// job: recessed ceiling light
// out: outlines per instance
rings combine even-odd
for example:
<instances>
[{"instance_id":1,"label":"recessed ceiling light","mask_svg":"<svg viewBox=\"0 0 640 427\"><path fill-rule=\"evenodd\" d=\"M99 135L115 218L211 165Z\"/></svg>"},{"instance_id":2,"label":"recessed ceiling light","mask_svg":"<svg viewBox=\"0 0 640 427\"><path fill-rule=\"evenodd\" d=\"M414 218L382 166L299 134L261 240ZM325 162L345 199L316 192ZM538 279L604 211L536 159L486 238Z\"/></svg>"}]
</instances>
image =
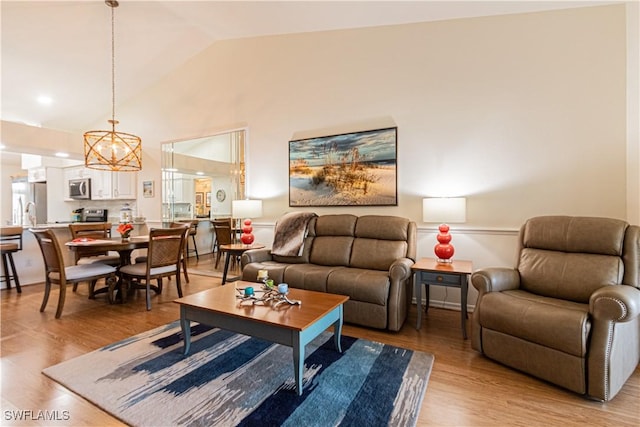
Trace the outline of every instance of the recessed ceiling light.
<instances>
[{"instance_id":1,"label":"recessed ceiling light","mask_svg":"<svg viewBox=\"0 0 640 427\"><path fill-rule=\"evenodd\" d=\"M53 103L53 99L51 97L44 95L40 95L37 99L38 103L42 105L50 105Z\"/></svg>"},{"instance_id":2,"label":"recessed ceiling light","mask_svg":"<svg viewBox=\"0 0 640 427\"><path fill-rule=\"evenodd\" d=\"M0 144L0 150L3 149L7 148L6 147L4 144Z\"/></svg>"},{"instance_id":3,"label":"recessed ceiling light","mask_svg":"<svg viewBox=\"0 0 640 427\"><path fill-rule=\"evenodd\" d=\"M204 172L200 171L198 171L197 170L196 175L204 175Z\"/></svg>"},{"instance_id":4,"label":"recessed ceiling light","mask_svg":"<svg viewBox=\"0 0 640 427\"><path fill-rule=\"evenodd\" d=\"M59 152L55 153L55 156L58 157L65 158L69 157L69 154L64 152Z\"/></svg>"}]
</instances>

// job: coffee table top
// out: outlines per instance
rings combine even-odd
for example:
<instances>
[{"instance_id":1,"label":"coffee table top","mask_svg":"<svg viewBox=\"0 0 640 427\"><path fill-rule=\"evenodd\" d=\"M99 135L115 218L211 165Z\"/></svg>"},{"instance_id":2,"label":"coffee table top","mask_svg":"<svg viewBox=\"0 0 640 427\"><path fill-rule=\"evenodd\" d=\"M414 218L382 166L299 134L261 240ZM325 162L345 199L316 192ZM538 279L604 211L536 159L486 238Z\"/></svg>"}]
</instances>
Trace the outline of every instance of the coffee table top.
<instances>
[{"instance_id":1,"label":"coffee table top","mask_svg":"<svg viewBox=\"0 0 640 427\"><path fill-rule=\"evenodd\" d=\"M248 301L242 303L238 297L239 293L235 288L244 288L250 286L257 290L263 284L243 281L237 281L229 284L192 294L175 300L178 304L244 319L251 319L257 322L270 324L293 330L302 331L334 309L348 300L348 296L290 288L288 296L290 299L303 301L301 305L293 305L283 304L276 308L259 304L253 305Z\"/></svg>"}]
</instances>

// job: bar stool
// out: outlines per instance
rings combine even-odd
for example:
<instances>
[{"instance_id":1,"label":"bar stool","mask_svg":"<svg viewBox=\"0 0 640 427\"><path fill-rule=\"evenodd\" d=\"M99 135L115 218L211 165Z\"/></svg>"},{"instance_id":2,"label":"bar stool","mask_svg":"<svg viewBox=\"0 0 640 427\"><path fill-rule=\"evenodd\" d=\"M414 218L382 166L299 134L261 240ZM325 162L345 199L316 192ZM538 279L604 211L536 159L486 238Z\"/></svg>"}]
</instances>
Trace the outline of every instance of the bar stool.
<instances>
[{"instance_id":1,"label":"bar stool","mask_svg":"<svg viewBox=\"0 0 640 427\"><path fill-rule=\"evenodd\" d=\"M0 283L4 281L7 283L7 289L11 289L11 280L13 280L18 293L22 293L13 257L13 253L22 250L22 238L23 228L20 226L10 226L8 227L0 227L0 253L2 257L3 274L0 277Z\"/></svg>"},{"instance_id":2,"label":"bar stool","mask_svg":"<svg viewBox=\"0 0 640 427\"><path fill-rule=\"evenodd\" d=\"M187 242L186 246L187 256L188 257L190 252L195 252L196 258L199 261L199 257L195 237L197 233L197 229L199 222L196 220L191 221L183 220L179 223L189 224L190 228L187 238ZM191 237L193 244L193 248L191 249L189 248L188 237Z\"/></svg>"}]
</instances>

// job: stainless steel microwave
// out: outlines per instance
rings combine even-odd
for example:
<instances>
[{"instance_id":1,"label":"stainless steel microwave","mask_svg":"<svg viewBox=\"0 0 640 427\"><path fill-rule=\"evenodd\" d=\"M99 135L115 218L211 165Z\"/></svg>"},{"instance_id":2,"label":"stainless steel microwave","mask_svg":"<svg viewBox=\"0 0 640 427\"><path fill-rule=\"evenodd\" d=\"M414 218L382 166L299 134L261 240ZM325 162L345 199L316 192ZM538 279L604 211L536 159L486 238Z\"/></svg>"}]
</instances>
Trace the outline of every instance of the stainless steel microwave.
<instances>
[{"instance_id":1,"label":"stainless steel microwave","mask_svg":"<svg viewBox=\"0 0 640 427\"><path fill-rule=\"evenodd\" d=\"M69 180L69 194L70 198L75 199L91 199L91 181L89 177L84 179L77 179Z\"/></svg>"}]
</instances>

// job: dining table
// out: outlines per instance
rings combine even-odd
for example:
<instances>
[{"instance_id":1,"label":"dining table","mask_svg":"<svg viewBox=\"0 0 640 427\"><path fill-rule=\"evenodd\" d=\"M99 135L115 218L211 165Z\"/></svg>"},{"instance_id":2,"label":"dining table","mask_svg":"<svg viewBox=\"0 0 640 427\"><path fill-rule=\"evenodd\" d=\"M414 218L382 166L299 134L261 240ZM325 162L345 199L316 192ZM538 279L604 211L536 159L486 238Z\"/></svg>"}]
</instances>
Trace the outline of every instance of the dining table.
<instances>
[{"instance_id":1,"label":"dining table","mask_svg":"<svg viewBox=\"0 0 640 427\"><path fill-rule=\"evenodd\" d=\"M92 253L99 254L108 251L118 252L120 259L120 266L131 264L131 253L135 250L148 248L149 244L149 238L147 234L144 236L136 236L125 239L118 237L107 238L103 239L83 238L78 238L65 243L68 248L73 251L82 250L84 256L91 256Z\"/></svg>"},{"instance_id":2,"label":"dining table","mask_svg":"<svg viewBox=\"0 0 640 427\"><path fill-rule=\"evenodd\" d=\"M99 254L109 251L118 252L120 259L120 267L131 264L131 255L134 250L139 249L144 249L149 247L149 235L135 236L124 239L120 237L115 237L102 239L86 238L76 238L64 244L72 251L82 250L83 256L91 256L92 253ZM122 281L119 277L116 286L118 292L116 296L111 295L113 302L117 299L124 300L124 295L120 293ZM106 287L95 293L106 292Z\"/></svg>"}]
</instances>

